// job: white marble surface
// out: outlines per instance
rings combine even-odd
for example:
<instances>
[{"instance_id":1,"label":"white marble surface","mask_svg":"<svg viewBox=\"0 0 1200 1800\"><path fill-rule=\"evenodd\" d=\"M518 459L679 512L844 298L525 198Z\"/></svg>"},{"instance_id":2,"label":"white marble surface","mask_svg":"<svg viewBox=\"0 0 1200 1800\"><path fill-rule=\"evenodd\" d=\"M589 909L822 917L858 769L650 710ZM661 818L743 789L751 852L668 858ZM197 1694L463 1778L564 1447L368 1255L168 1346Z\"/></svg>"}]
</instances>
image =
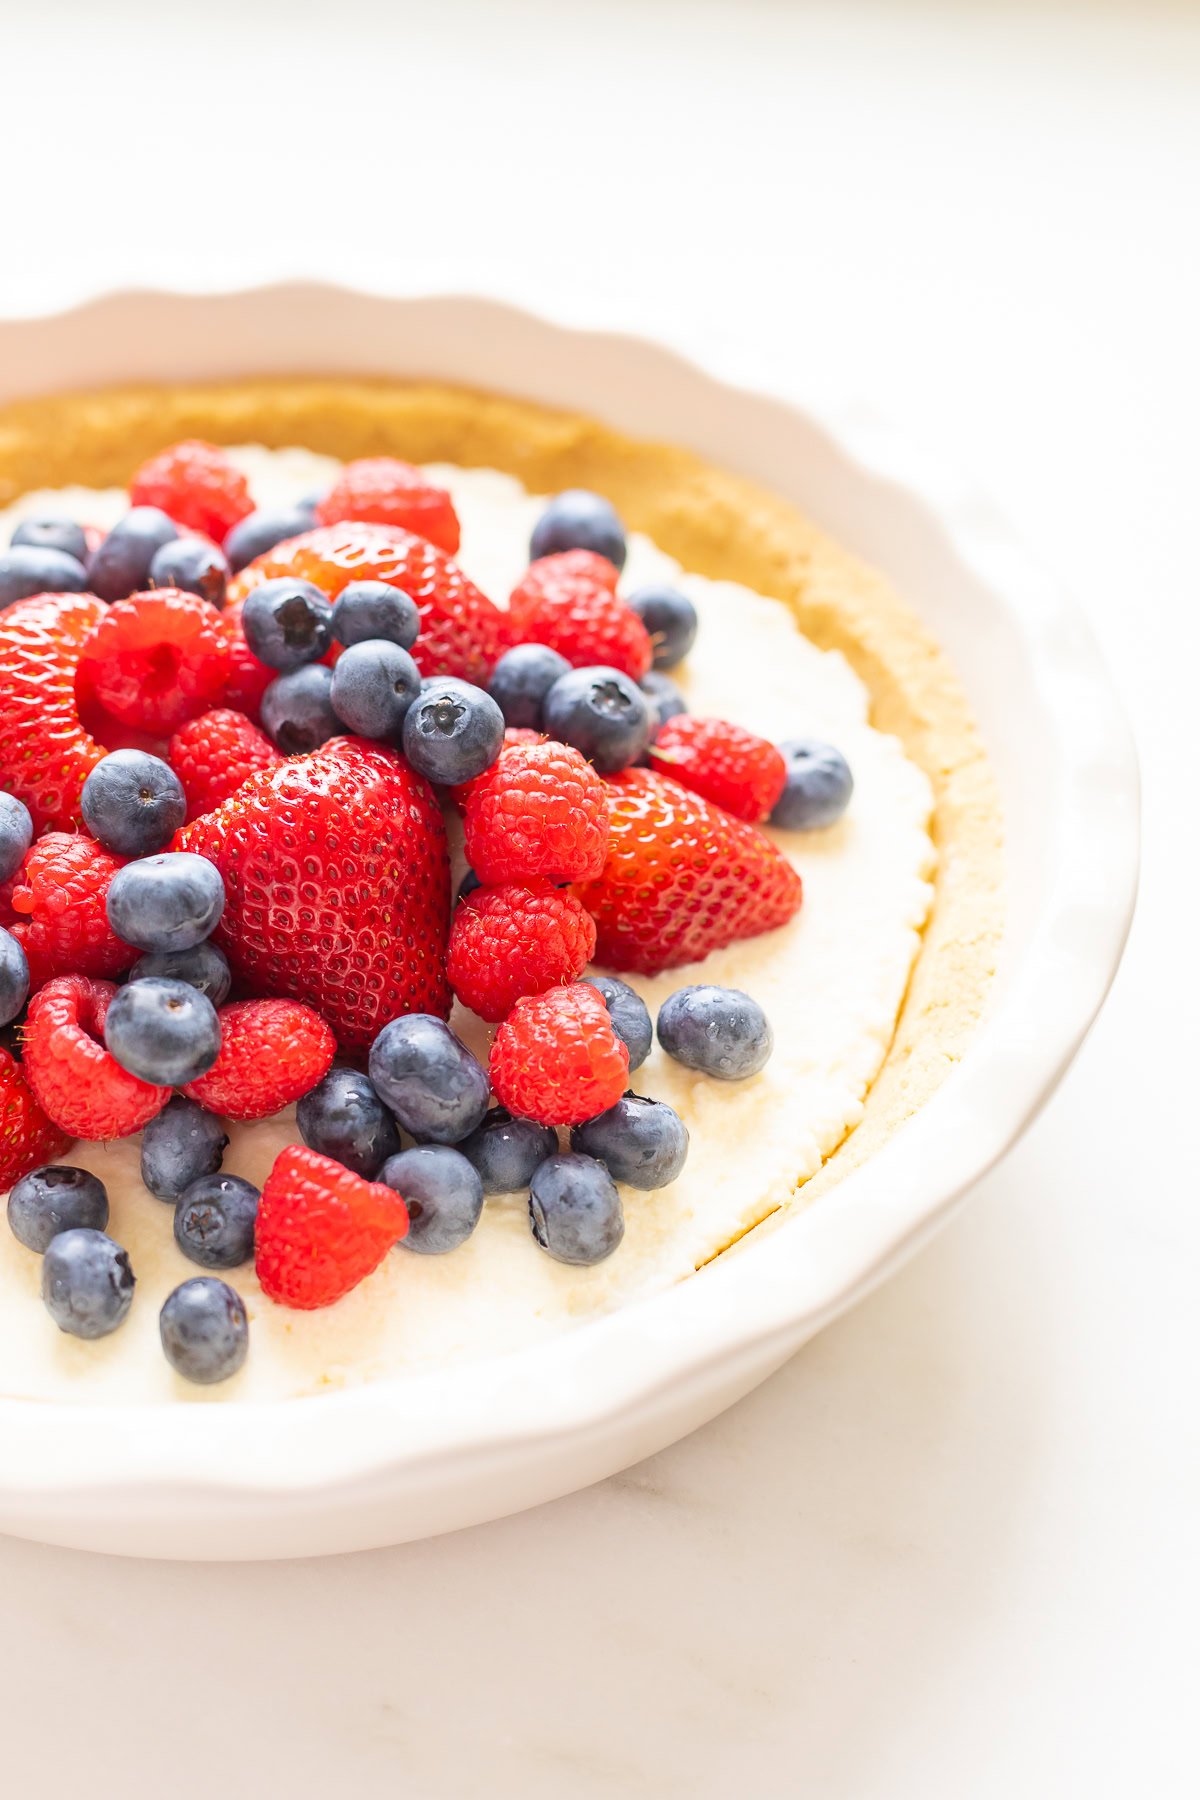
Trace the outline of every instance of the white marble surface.
<instances>
[{"instance_id":1,"label":"white marble surface","mask_svg":"<svg viewBox=\"0 0 1200 1800\"><path fill-rule=\"evenodd\" d=\"M380 1798L817 1795L823 1800L940 1800L1193 1794L1200 1774L1189 1714L1197 1672L1197 1189L1191 1127L1197 1052L1195 695L1200 276L1193 231L1200 158L1200 15L1183 5L1025 7L579 3L304 6L224 0L174 15L134 0L35 8L0 0L5 51L3 311L24 311L122 280L209 285L312 271L380 285L481 285L717 349L785 386L861 396L970 465L1086 602L1121 677L1140 732L1147 792L1145 891L1128 959L1109 1008L1051 1111L922 1258L721 1421L628 1475L533 1514L439 1541L333 1563L220 1569L116 1563L0 1540L0 1764L5 1792L200 1796L261 1791Z\"/></svg>"}]
</instances>

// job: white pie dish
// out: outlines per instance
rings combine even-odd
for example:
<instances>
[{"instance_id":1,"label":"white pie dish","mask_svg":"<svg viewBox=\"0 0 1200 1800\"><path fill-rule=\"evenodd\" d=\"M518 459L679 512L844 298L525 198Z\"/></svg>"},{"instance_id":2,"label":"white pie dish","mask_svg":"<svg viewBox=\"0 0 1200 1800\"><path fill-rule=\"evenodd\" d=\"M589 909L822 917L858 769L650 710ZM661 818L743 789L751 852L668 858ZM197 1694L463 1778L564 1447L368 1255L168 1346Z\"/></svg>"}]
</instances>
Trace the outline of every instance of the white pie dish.
<instances>
[{"instance_id":1,"label":"white pie dish","mask_svg":"<svg viewBox=\"0 0 1200 1800\"><path fill-rule=\"evenodd\" d=\"M501 1514L575 1488L670 1442L746 1391L916 1245L1017 1135L1053 1088L1099 1006L1118 961L1133 902L1136 868L1136 766L1125 722L1082 622L1051 584L1029 567L989 509L872 426L808 413L728 386L647 342L567 331L483 299L384 300L313 286L213 297L116 295L64 316L0 325L0 401L51 389L303 370L442 376L591 412L634 434L680 442L785 494L891 577L949 650L979 718L1001 785L1007 822L1009 909L1001 975L989 1014L962 1063L931 1102L882 1149L811 1208L675 1289L497 1362L268 1406L78 1407L0 1400L0 1528L53 1542L146 1555L229 1557L331 1552L416 1537Z\"/></svg>"}]
</instances>

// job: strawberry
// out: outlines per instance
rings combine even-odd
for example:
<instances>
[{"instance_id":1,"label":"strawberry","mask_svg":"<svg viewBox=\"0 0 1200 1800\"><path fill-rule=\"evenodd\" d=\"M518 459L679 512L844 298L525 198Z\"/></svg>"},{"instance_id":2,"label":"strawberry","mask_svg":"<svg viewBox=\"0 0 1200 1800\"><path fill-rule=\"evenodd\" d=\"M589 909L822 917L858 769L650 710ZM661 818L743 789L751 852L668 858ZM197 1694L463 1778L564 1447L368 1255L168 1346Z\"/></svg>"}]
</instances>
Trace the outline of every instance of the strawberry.
<instances>
[{"instance_id":1,"label":"strawberry","mask_svg":"<svg viewBox=\"0 0 1200 1800\"><path fill-rule=\"evenodd\" d=\"M0 1190L5 1190L40 1165L52 1161L66 1149L70 1141L69 1136L50 1120L35 1100L22 1067L7 1049L0 1048Z\"/></svg>"},{"instance_id":2,"label":"strawberry","mask_svg":"<svg viewBox=\"0 0 1200 1800\"><path fill-rule=\"evenodd\" d=\"M335 1303L354 1288L381 1264L393 1244L407 1234L409 1221L404 1199L389 1186L366 1180L343 1165L304 1146L290 1146L279 1153L264 1185L256 1222L256 1273L264 1293L272 1301L296 1309L311 1310Z\"/></svg>"},{"instance_id":3,"label":"strawberry","mask_svg":"<svg viewBox=\"0 0 1200 1800\"><path fill-rule=\"evenodd\" d=\"M138 951L116 937L108 922L106 910L107 891L113 875L126 860L109 852L84 833L48 832L33 844L21 867L4 889L14 921L9 928L25 950L29 965L31 990L36 990L54 976L67 973L109 978L121 974L137 960Z\"/></svg>"},{"instance_id":4,"label":"strawberry","mask_svg":"<svg viewBox=\"0 0 1200 1800\"><path fill-rule=\"evenodd\" d=\"M683 714L668 719L660 728L650 751L651 766L746 822L759 823L768 817L782 793L788 773L784 758L774 744L729 721Z\"/></svg>"},{"instance_id":5,"label":"strawberry","mask_svg":"<svg viewBox=\"0 0 1200 1800\"><path fill-rule=\"evenodd\" d=\"M82 645L106 611L103 603L88 595L40 595L15 603L0 613L0 785L25 802L38 832L48 829L68 830L80 823L79 802L84 780L105 752L81 724L74 685Z\"/></svg>"},{"instance_id":6,"label":"strawberry","mask_svg":"<svg viewBox=\"0 0 1200 1800\"><path fill-rule=\"evenodd\" d=\"M168 759L184 787L189 821L211 810L233 794L247 777L282 760L274 746L243 713L227 708L217 708L182 726L169 741Z\"/></svg>"},{"instance_id":7,"label":"strawberry","mask_svg":"<svg viewBox=\"0 0 1200 1800\"><path fill-rule=\"evenodd\" d=\"M138 468L129 486L130 506L157 506L176 522L220 544L236 524L254 509L247 480L220 447L200 440L183 440L161 451Z\"/></svg>"},{"instance_id":8,"label":"strawberry","mask_svg":"<svg viewBox=\"0 0 1200 1800\"><path fill-rule=\"evenodd\" d=\"M214 705L225 690L229 665L228 641L219 613L198 595L164 587L111 604L86 640L80 655L79 678L99 706L114 719L152 735L165 736Z\"/></svg>"},{"instance_id":9,"label":"strawberry","mask_svg":"<svg viewBox=\"0 0 1200 1800\"><path fill-rule=\"evenodd\" d=\"M341 738L251 777L220 807L182 829L175 846L207 857L222 873L228 898L215 938L228 957L236 980L253 992L292 996L314 1007L332 1026L345 1051L363 1053L387 1021L414 1010L447 1016L451 1000L444 967L450 907L448 858L443 817L429 785L387 748L361 740Z\"/></svg>"},{"instance_id":10,"label":"strawberry","mask_svg":"<svg viewBox=\"0 0 1200 1800\"><path fill-rule=\"evenodd\" d=\"M460 543L460 524L449 492L430 481L420 468L392 457L384 456L357 460L345 465L329 494L316 507L316 524L324 526L350 521L376 522L398 527L424 538L451 556L457 553Z\"/></svg>"}]
</instances>

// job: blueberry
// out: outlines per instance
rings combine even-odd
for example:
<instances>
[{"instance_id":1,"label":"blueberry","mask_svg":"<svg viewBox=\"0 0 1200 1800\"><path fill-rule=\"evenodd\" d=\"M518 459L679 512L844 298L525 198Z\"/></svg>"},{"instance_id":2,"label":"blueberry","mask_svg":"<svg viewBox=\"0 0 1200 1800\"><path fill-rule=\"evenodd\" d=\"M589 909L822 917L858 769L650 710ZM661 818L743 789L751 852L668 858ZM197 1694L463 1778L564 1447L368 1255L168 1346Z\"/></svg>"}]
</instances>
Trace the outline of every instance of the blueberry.
<instances>
[{"instance_id":1,"label":"blueberry","mask_svg":"<svg viewBox=\"0 0 1200 1800\"><path fill-rule=\"evenodd\" d=\"M179 1247L189 1259L207 1268L230 1269L249 1262L254 1252L255 1227L260 1197L258 1188L236 1176L213 1173L200 1176L186 1187L179 1196L174 1213L174 1236Z\"/></svg>"},{"instance_id":2,"label":"blueberry","mask_svg":"<svg viewBox=\"0 0 1200 1800\"><path fill-rule=\"evenodd\" d=\"M83 527L73 520L54 516L25 518L14 530L11 541L13 547L26 546L44 550L53 550L71 557L85 568L88 558L87 538Z\"/></svg>"},{"instance_id":3,"label":"blueberry","mask_svg":"<svg viewBox=\"0 0 1200 1800\"><path fill-rule=\"evenodd\" d=\"M557 1153L559 1139L553 1128L522 1119L516 1119L502 1106L488 1112L482 1123L459 1146L462 1153L475 1167L480 1176L485 1194L505 1194L527 1189L535 1171L546 1158Z\"/></svg>"},{"instance_id":4,"label":"blueberry","mask_svg":"<svg viewBox=\"0 0 1200 1800\"><path fill-rule=\"evenodd\" d=\"M113 602L148 588L151 565L159 548L181 535L175 523L162 510L149 506L139 506L131 509L110 531L91 558L85 583L89 590L105 601Z\"/></svg>"},{"instance_id":5,"label":"blueberry","mask_svg":"<svg viewBox=\"0 0 1200 1800\"><path fill-rule=\"evenodd\" d=\"M0 553L0 610L15 602L41 593L82 592L89 586L88 576L81 562L61 551L22 544Z\"/></svg>"},{"instance_id":6,"label":"blueberry","mask_svg":"<svg viewBox=\"0 0 1200 1800\"><path fill-rule=\"evenodd\" d=\"M352 1069L335 1067L298 1102L297 1123L302 1139L310 1148L337 1161L366 1178L373 1178L384 1162L401 1150L401 1141L394 1120L367 1077Z\"/></svg>"},{"instance_id":7,"label":"blueberry","mask_svg":"<svg viewBox=\"0 0 1200 1800\"><path fill-rule=\"evenodd\" d=\"M206 600L219 609L224 607L227 583L230 578L230 566L222 551L206 540L198 537L180 537L165 544L156 551L148 573L149 586L153 588L173 588L194 594Z\"/></svg>"},{"instance_id":8,"label":"blueberry","mask_svg":"<svg viewBox=\"0 0 1200 1800\"><path fill-rule=\"evenodd\" d=\"M105 1046L121 1067L145 1081L173 1087L195 1079L211 1068L220 1050L221 1032L217 1014L210 1001L188 984L159 977L149 977L119 988L108 1007L104 1027Z\"/></svg>"},{"instance_id":9,"label":"blueberry","mask_svg":"<svg viewBox=\"0 0 1200 1800\"><path fill-rule=\"evenodd\" d=\"M571 1130L571 1148L603 1162L615 1180L641 1190L653 1190L667 1185L676 1179L686 1162L689 1140L687 1128L674 1110L667 1104L629 1093L602 1114Z\"/></svg>"},{"instance_id":10,"label":"blueberry","mask_svg":"<svg viewBox=\"0 0 1200 1800\"><path fill-rule=\"evenodd\" d=\"M836 748L818 740L804 739L785 742L778 746L787 766L787 778L783 792L770 816L769 823L786 830L813 829L829 826L841 818L850 800L854 785L852 773L844 757Z\"/></svg>"},{"instance_id":11,"label":"blueberry","mask_svg":"<svg viewBox=\"0 0 1200 1800\"><path fill-rule=\"evenodd\" d=\"M628 596L628 604L642 619L653 645L653 666L657 671L675 667L692 649L697 634L698 620L694 605L688 597L678 590L666 585L653 585L640 589Z\"/></svg>"},{"instance_id":12,"label":"blueberry","mask_svg":"<svg viewBox=\"0 0 1200 1800\"><path fill-rule=\"evenodd\" d=\"M600 495L584 489L569 489L551 499L535 526L530 543L530 559L535 560L544 556L576 548L591 550L605 557L620 571L626 560L626 538L621 520L610 503Z\"/></svg>"},{"instance_id":13,"label":"blueberry","mask_svg":"<svg viewBox=\"0 0 1200 1800\"><path fill-rule=\"evenodd\" d=\"M605 1164L591 1157L573 1153L553 1155L541 1164L531 1181L529 1208L532 1232L538 1244L559 1262L585 1266L600 1262L618 1248L624 1234L624 1219L619 1193Z\"/></svg>"},{"instance_id":14,"label":"blueberry","mask_svg":"<svg viewBox=\"0 0 1200 1800\"><path fill-rule=\"evenodd\" d=\"M349 730L370 738L397 738L409 708L421 690L421 673L408 651L387 640L362 640L345 649L332 670L331 702L339 721Z\"/></svg>"},{"instance_id":15,"label":"blueberry","mask_svg":"<svg viewBox=\"0 0 1200 1800\"><path fill-rule=\"evenodd\" d=\"M286 578L270 579L251 590L245 601L241 616L243 633L254 657L277 671L288 672L317 661L328 649L331 639L331 605L325 594L310 582Z\"/></svg>"},{"instance_id":16,"label":"blueberry","mask_svg":"<svg viewBox=\"0 0 1200 1800\"><path fill-rule=\"evenodd\" d=\"M0 928L0 1026L8 1025L20 1013L28 998L30 985L28 962L22 945L8 930Z\"/></svg>"},{"instance_id":17,"label":"blueberry","mask_svg":"<svg viewBox=\"0 0 1200 1800\"><path fill-rule=\"evenodd\" d=\"M108 1222L109 1208L105 1185L91 1172L74 1166L46 1165L27 1174L12 1187L7 1204L8 1223L17 1239L33 1252L44 1253L53 1239L63 1231L85 1228L102 1233Z\"/></svg>"},{"instance_id":18,"label":"blueberry","mask_svg":"<svg viewBox=\"0 0 1200 1800\"><path fill-rule=\"evenodd\" d=\"M32 843L33 837L32 819L27 807L19 798L6 792L0 792L0 882L6 881L17 871Z\"/></svg>"},{"instance_id":19,"label":"blueberry","mask_svg":"<svg viewBox=\"0 0 1200 1800\"><path fill-rule=\"evenodd\" d=\"M484 1199L481 1178L473 1165L459 1150L442 1145L424 1145L393 1155L384 1165L377 1178L403 1195L409 1214L409 1229L399 1246L414 1252L439 1255L454 1250L470 1236L479 1220Z\"/></svg>"},{"instance_id":20,"label":"blueberry","mask_svg":"<svg viewBox=\"0 0 1200 1800\"><path fill-rule=\"evenodd\" d=\"M223 952L211 941L204 941L188 949L178 951L150 953L140 958L129 973L130 982L157 976L186 983L200 992L216 1007L220 1007L230 992L232 977L228 961Z\"/></svg>"},{"instance_id":21,"label":"blueberry","mask_svg":"<svg viewBox=\"0 0 1200 1800\"><path fill-rule=\"evenodd\" d=\"M143 1184L157 1199L174 1202L194 1182L219 1170L229 1140L222 1121L195 1101L183 1095L174 1095L161 1112L145 1126L142 1139L140 1168Z\"/></svg>"},{"instance_id":22,"label":"blueberry","mask_svg":"<svg viewBox=\"0 0 1200 1800\"><path fill-rule=\"evenodd\" d=\"M452 678L438 678L422 683L422 690L405 715L402 738L404 755L418 773L439 784L456 785L479 775L494 762L503 744L504 716L493 698L482 689Z\"/></svg>"},{"instance_id":23,"label":"blueberry","mask_svg":"<svg viewBox=\"0 0 1200 1800\"><path fill-rule=\"evenodd\" d=\"M42 1274L42 1298L52 1318L62 1331L88 1340L108 1335L124 1321L132 1302L135 1280L127 1253L101 1230L78 1226L56 1234L45 1249Z\"/></svg>"},{"instance_id":24,"label":"blueberry","mask_svg":"<svg viewBox=\"0 0 1200 1800\"><path fill-rule=\"evenodd\" d=\"M711 985L695 985L682 988L670 995L660 1009L657 1022L658 1039L665 1051L684 1066L724 1080L738 1080L756 1073L767 1063L773 1048L773 1031L760 1005L743 991Z\"/></svg>"},{"instance_id":25,"label":"blueberry","mask_svg":"<svg viewBox=\"0 0 1200 1800\"><path fill-rule=\"evenodd\" d=\"M683 695L674 681L668 676L655 670L650 670L640 683L641 691L647 696L653 710L652 737L656 737L659 729L670 718L687 713L688 707Z\"/></svg>"},{"instance_id":26,"label":"blueberry","mask_svg":"<svg viewBox=\"0 0 1200 1800\"><path fill-rule=\"evenodd\" d=\"M486 1071L444 1021L430 1014L411 1014L392 1021L377 1036L369 1054L368 1071L371 1083L403 1127L419 1140L455 1144L474 1130L485 1115L491 1090Z\"/></svg>"},{"instance_id":27,"label":"blueberry","mask_svg":"<svg viewBox=\"0 0 1200 1800\"><path fill-rule=\"evenodd\" d=\"M632 764L647 746L655 720L652 705L635 681L617 669L598 666L570 670L551 687L545 701L543 726L552 738L572 744L603 773L614 772Z\"/></svg>"},{"instance_id":28,"label":"blueberry","mask_svg":"<svg viewBox=\"0 0 1200 1800\"><path fill-rule=\"evenodd\" d=\"M649 1012L644 1002L634 989L615 978L601 975L584 977L585 981L599 991L605 1000L614 1033L625 1044L629 1054L629 1069L631 1073L644 1063L652 1048L653 1026Z\"/></svg>"},{"instance_id":29,"label":"blueberry","mask_svg":"<svg viewBox=\"0 0 1200 1800\"><path fill-rule=\"evenodd\" d=\"M314 524L314 507L310 504L303 503L291 508L256 510L241 520L225 538L223 548L231 569L235 573L280 543L311 530Z\"/></svg>"},{"instance_id":30,"label":"blueberry","mask_svg":"<svg viewBox=\"0 0 1200 1800\"><path fill-rule=\"evenodd\" d=\"M332 705L332 670L324 664L314 664L276 677L264 691L260 709L262 724L279 749L287 755L301 754L315 750L342 729Z\"/></svg>"},{"instance_id":31,"label":"blueberry","mask_svg":"<svg viewBox=\"0 0 1200 1800\"><path fill-rule=\"evenodd\" d=\"M456 903L460 902L482 885L475 871L467 867L458 888L456 898Z\"/></svg>"},{"instance_id":32,"label":"blueberry","mask_svg":"<svg viewBox=\"0 0 1200 1800\"><path fill-rule=\"evenodd\" d=\"M559 653L541 644L526 643L515 646L501 657L493 668L488 690L501 709L507 726L540 729L545 698L553 683L567 673L572 665Z\"/></svg>"},{"instance_id":33,"label":"blueberry","mask_svg":"<svg viewBox=\"0 0 1200 1800\"><path fill-rule=\"evenodd\" d=\"M248 1328L246 1311L240 1296L226 1283L214 1277L195 1277L184 1282L169 1295L160 1312L159 1325L163 1352L176 1373L191 1382L207 1385L228 1379L242 1367L248 1351Z\"/></svg>"},{"instance_id":34,"label":"blueberry","mask_svg":"<svg viewBox=\"0 0 1200 1800\"><path fill-rule=\"evenodd\" d=\"M138 858L163 849L186 819L186 799L179 778L165 761L143 751L128 748L110 752L95 765L84 782L80 804L83 820L93 837L115 854Z\"/></svg>"},{"instance_id":35,"label":"blueberry","mask_svg":"<svg viewBox=\"0 0 1200 1800\"><path fill-rule=\"evenodd\" d=\"M209 936L224 910L225 894L221 876L212 863L190 852L166 852L126 864L114 874L109 886L106 905L108 923L121 940L144 952L173 951L193 948Z\"/></svg>"},{"instance_id":36,"label":"blueberry","mask_svg":"<svg viewBox=\"0 0 1200 1800\"><path fill-rule=\"evenodd\" d=\"M349 583L341 592L333 606L332 627L334 639L346 646L373 639L384 639L410 651L417 639L420 627L420 614L416 602L404 591L384 582L360 581Z\"/></svg>"}]
</instances>

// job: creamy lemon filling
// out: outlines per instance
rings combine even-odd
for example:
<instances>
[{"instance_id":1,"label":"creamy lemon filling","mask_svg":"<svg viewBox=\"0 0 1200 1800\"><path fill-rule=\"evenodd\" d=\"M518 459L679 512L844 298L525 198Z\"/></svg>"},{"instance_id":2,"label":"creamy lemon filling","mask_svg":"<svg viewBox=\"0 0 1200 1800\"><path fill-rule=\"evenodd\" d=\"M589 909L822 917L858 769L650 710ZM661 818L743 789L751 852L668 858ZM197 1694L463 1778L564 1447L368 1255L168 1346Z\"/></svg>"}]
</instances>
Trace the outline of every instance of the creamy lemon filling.
<instances>
[{"instance_id":1,"label":"creamy lemon filling","mask_svg":"<svg viewBox=\"0 0 1200 1800\"><path fill-rule=\"evenodd\" d=\"M474 1237L447 1257L425 1257L397 1248L378 1272L336 1306L314 1314L292 1313L264 1300L249 1268L232 1272L250 1314L251 1350L243 1373L216 1390L194 1390L173 1376L158 1346L157 1313L170 1288L198 1271L174 1245L171 1207L149 1196L139 1177L139 1140L76 1146L65 1156L103 1178L111 1204L110 1233L128 1249L139 1284L127 1322L109 1338L87 1344L59 1333L40 1301L41 1261L0 1225L0 1394L54 1399L152 1401L175 1396L211 1402L287 1397L501 1353L683 1278L792 1197L855 1125L890 1042L932 896L931 788L896 740L870 727L867 690L839 653L819 650L801 635L785 605L736 585L689 575L645 537L632 536L622 590L668 578L689 593L701 618L698 642L674 674L693 712L729 717L771 738L818 735L840 747L855 773L855 794L844 820L824 832L772 834L805 880L805 904L790 925L651 980L630 976L653 1013L673 989L697 979L745 988L764 1006L775 1030L775 1052L763 1073L739 1084L718 1083L676 1065L656 1046L631 1085L670 1104L685 1120L691 1140L688 1164L673 1186L650 1194L624 1190L626 1239L609 1261L584 1271L556 1264L533 1243L523 1196L489 1200ZM437 465L430 471L452 491L464 529L460 563L484 591L502 603L527 563L529 535L542 503L505 474ZM305 450L234 450L261 506L289 502L328 486L338 464ZM0 543L20 517L50 510L106 526L127 507L121 490L68 489L27 495L0 517ZM291 1113L261 1124L231 1127L224 1168L261 1184L279 1147L298 1139ZM453 1025L486 1058L489 1029L459 1008Z\"/></svg>"}]
</instances>

